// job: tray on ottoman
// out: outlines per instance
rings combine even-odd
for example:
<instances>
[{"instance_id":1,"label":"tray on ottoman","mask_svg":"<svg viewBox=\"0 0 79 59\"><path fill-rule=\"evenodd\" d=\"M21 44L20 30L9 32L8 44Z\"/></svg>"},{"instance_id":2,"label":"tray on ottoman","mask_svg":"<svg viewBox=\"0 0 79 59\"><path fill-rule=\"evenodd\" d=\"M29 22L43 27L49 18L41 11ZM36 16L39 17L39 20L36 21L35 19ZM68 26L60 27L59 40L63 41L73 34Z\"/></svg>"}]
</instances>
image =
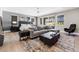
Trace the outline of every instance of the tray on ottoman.
<instances>
[{"instance_id":1,"label":"tray on ottoman","mask_svg":"<svg viewBox=\"0 0 79 59\"><path fill-rule=\"evenodd\" d=\"M45 44L51 47L53 45L57 42L60 37L60 34L55 32L49 32L45 33L41 35L40 36L40 40Z\"/></svg>"}]
</instances>

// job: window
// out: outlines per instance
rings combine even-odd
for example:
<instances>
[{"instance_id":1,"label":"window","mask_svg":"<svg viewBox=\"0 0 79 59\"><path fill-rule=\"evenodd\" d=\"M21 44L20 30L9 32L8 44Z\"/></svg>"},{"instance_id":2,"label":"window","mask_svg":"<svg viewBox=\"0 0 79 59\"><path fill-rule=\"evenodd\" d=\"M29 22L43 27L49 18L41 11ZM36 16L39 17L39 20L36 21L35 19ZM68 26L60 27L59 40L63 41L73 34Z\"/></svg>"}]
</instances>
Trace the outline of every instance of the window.
<instances>
[{"instance_id":1,"label":"window","mask_svg":"<svg viewBox=\"0 0 79 59\"><path fill-rule=\"evenodd\" d=\"M42 18L40 18L40 24L42 24Z\"/></svg>"},{"instance_id":2,"label":"window","mask_svg":"<svg viewBox=\"0 0 79 59\"><path fill-rule=\"evenodd\" d=\"M30 17L27 17L27 21L31 21Z\"/></svg>"},{"instance_id":3,"label":"window","mask_svg":"<svg viewBox=\"0 0 79 59\"><path fill-rule=\"evenodd\" d=\"M12 16L12 21L17 21L17 16Z\"/></svg>"},{"instance_id":4,"label":"window","mask_svg":"<svg viewBox=\"0 0 79 59\"><path fill-rule=\"evenodd\" d=\"M55 21L55 16L51 16L51 18L50 16L47 22L47 25L51 26L55 26L56 19Z\"/></svg>"},{"instance_id":5,"label":"window","mask_svg":"<svg viewBox=\"0 0 79 59\"><path fill-rule=\"evenodd\" d=\"M63 26L64 24L64 15L59 15L61 16L57 16L57 23L59 26Z\"/></svg>"},{"instance_id":6,"label":"window","mask_svg":"<svg viewBox=\"0 0 79 59\"><path fill-rule=\"evenodd\" d=\"M49 18L45 17L47 18L44 18L44 25L46 25L46 20Z\"/></svg>"},{"instance_id":7,"label":"window","mask_svg":"<svg viewBox=\"0 0 79 59\"><path fill-rule=\"evenodd\" d=\"M20 17L20 21L25 21L25 18L21 16Z\"/></svg>"},{"instance_id":8,"label":"window","mask_svg":"<svg viewBox=\"0 0 79 59\"><path fill-rule=\"evenodd\" d=\"M34 22L34 18L32 18L31 21Z\"/></svg>"},{"instance_id":9,"label":"window","mask_svg":"<svg viewBox=\"0 0 79 59\"><path fill-rule=\"evenodd\" d=\"M50 17L49 16L49 21L52 22L54 22L55 18L54 16Z\"/></svg>"},{"instance_id":10,"label":"window","mask_svg":"<svg viewBox=\"0 0 79 59\"><path fill-rule=\"evenodd\" d=\"M17 16L11 16L11 21L12 25L16 25L17 23Z\"/></svg>"}]
</instances>

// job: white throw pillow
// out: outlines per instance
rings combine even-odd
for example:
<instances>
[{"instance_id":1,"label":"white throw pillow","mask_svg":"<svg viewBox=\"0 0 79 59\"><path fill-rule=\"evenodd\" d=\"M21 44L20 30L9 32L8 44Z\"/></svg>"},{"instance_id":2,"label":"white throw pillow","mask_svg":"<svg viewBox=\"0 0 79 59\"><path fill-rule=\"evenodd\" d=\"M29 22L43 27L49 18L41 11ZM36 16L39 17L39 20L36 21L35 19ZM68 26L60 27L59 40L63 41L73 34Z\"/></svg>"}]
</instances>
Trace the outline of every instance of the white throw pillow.
<instances>
[{"instance_id":1,"label":"white throw pillow","mask_svg":"<svg viewBox=\"0 0 79 59\"><path fill-rule=\"evenodd\" d=\"M25 30L30 30L28 29L33 27L29 24L21 24L20 30L22 31Z\"/></svg>"},{"instance_id":2,"label":"white throw pillow","mask_svg":"<svg viewBox=\"0 0 79 59\"><path fill-rule=\"evenodd\" d=\"M23 28L27 26L25 24L21 24L20 29L22 31L25 29Z\"/></svg>"},{"instance_id":3,"label":"white throw pillow","mask_svg":"<svg viewBox=\"0 0 79 59\"><path fill-rule=\"evenodd\" d=\"M29 28L31 28L33 27L29 24L27 24L28 29Z\"/></svg>"}]
</instances>

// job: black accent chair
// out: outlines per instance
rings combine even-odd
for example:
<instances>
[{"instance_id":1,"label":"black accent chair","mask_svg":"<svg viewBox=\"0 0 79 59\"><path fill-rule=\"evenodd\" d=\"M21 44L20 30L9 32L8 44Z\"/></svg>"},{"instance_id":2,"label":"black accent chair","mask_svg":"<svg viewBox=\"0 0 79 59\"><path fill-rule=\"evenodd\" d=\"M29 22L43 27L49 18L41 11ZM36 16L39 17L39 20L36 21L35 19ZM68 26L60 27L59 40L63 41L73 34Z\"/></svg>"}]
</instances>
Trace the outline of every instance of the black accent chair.
<instances>
[{"instance_id":1,"label":"black accent chair","mask_svg":"<svg viewBox=\"0 0 79 59\"><path fill-rule=\"evenodd\" d=\"M64 31L70 33L68 34L75 32L76 28L76 24L71 24L69 28L64 28Z\"/></svg>"}]
</instances>

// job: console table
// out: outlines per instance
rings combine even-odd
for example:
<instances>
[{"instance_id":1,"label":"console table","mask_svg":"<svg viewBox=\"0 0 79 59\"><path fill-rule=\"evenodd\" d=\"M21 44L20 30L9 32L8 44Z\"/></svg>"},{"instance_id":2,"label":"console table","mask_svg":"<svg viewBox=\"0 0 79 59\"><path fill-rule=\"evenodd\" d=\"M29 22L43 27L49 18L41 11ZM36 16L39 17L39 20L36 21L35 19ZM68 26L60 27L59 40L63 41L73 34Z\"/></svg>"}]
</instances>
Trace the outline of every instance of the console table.
<instances>
[{"instance_id":1,"label":"console table","mask_svg":"<svg viewBox=\"0 0 79 59\"><path fill-rule=\"evenodd\" d=\"M10 32L15 32L20 31L19 28L20 27L15 26L11 26L10 30L12 31Z\"/></svg>"}]
</instances>

